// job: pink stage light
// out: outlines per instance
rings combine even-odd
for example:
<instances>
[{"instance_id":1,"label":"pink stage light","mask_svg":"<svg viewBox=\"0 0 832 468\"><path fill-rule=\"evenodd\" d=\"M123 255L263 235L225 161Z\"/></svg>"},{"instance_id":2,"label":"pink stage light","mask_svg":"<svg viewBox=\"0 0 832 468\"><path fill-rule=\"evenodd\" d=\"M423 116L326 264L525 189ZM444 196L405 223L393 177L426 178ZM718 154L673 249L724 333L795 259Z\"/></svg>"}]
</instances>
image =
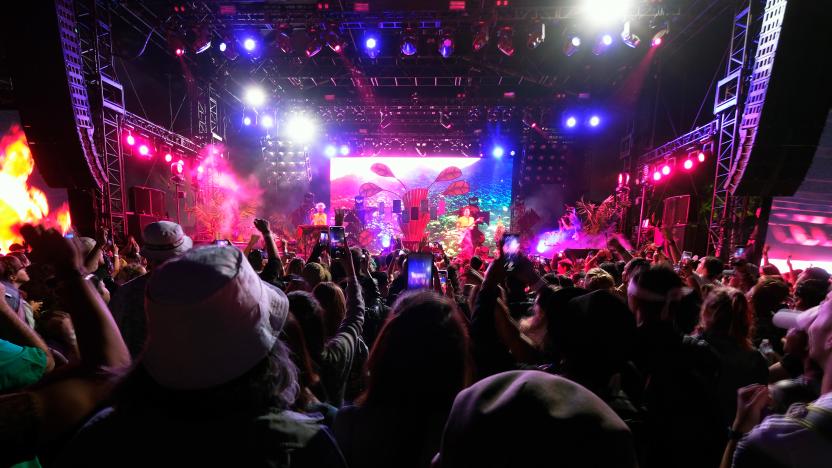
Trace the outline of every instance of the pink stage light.
<instances>
[{"instance_id":1,"label":"pink stage light","mask_svg":"<svg viewBox=\"0 0 832 468\"><path fill-rule=\"evenodd\" d=\"M126 138L126 141L129 146L133 146L135 143L135 137L131 136L133 135L128 134Z\"/></svg>"},{"instance_id":2,"label":"pink stage light","mask_svg":"<svg viewBox=\"0 0 832 468\"><path fill-rule=\"evenodd\" d=\"M653 174L653 180L656 181L660 181L662 177L662 175L659 171L655 171Z\"/></svg>"},{"instance_id":3,"label":"pink stage light","mask_svg":"<svg viewBox=\"0 0 832 468\"><path fill-rule=\"evenodd\" d=\"M671 170L670 166L666 164L661 168L662 175L666 176L670 174Z\"/></svg>"},{"instance_id":4,"label":"pink stage light","mask_svg":"<svg viewBox=\"0 0 832 468\"><path fill-rule=\"evenodd\" d=\"M176 169L177 173L182 174L184 170L184 164L183 160L179 160L176 166Z\"/></svg>"},{"instance_id":5,"label":"pink stage light","mask_svg":"<svg viewBox=\"0 0 832 468\"><path fill-rule=\"evenodd\" d=\"M658 37L653 39L652 44L653 47L657 47L661 45L663 41L661 37Z\"/></svg>"},{"instance_id":6,"label":"pink stage light","mask_svg":"<svg viewBox=\"0 0 832 468\"><path fill-rule=\"evenodd\" d=\"M701 151L700 151L697 156L697 158L700 163L705 161L706 157L705 153Z\"/></svg>"},{"instance_id":7,"label":"pink stage light","mask_svg":"<svg viewBox=\"0 0 832 468\"><path fill-rule=\"evenodd\" d=\"M166 153L168 154L165 154L165 162L166 162L170 163L172 160L172 155L170 153Z\"/></svg>"},{"instance_id":8,"label":"pink stage light","mask_svg":"<svg viewBox=\"0 0 832 468\"><path fill-rule=\"evenodd\" d=\"M687 159L683 164L684 169L687 170L691 170L693 167L693 160L689 159Z\"/></svg>"},{"instance_id":9,"label":"pink stage light","mask_svg":"<svg viewBox=\"0 0 832 468\"><path fill-rule=\"evenodd\" d=\"M147 156L149 153L149 148L148 146L143 144L144 145L140 145L138 149L139 154L143 156Z\"/></svg>"}]
</instances>

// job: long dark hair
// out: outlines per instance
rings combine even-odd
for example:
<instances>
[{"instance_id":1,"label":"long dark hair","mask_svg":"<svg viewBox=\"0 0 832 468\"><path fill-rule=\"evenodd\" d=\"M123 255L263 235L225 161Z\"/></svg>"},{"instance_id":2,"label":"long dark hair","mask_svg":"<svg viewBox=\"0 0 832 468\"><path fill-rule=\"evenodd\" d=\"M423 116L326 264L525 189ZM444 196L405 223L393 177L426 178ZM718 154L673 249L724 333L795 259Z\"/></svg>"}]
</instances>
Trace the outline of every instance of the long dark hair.
<instances>
[{"instance_id":1,"label":"long dark hair","mask_svg":"<svg viewBox=\"0 0 832 468\"><path fill-rule=\"evenodd\" d=\"M336 334L346 314L346 301L343 292L339 286L331 282L321 282L315 286L312 292L314 296L318 301L322 309L325 334L326 338L330 338Z\"/></svg>"},{"instance_id":2,"label":"long dark hair","mask_svg":"<svg viewBox=\"0 0 832 468\"><path fill-rule=\"evenodd\" d=\"M292 313L289 313L287 319L281 332L281 338L284 339L291 353L291 358L298 370L298 379L301 389L294 407L301 410L312 401L312 395L318 395L321 391L321 382L320 377L316 370L309 352L306 343L301 327L297 320Z\"/></svg>"},{"instance_id":3,"label":"long dark hair","mask_svg":"<svg viewBox=\"0 0 832 468\"><path fill-rule=\"evenodd\" d=\"M367 365L369 373L367 389L357 402L363 405L416 405L433 408L450 407L457 393L471 383L472 369L468 335L461 315L453 301L430 291L415 291L405 293L396 301L391 316L381 330L370 354Z\"/></svg>"},{"instance_id":4,"label":"long dark hair","mask_svg":"<svg viewBox=\"0 0 832 468\"><path fill-rule=\"evenodd\" d=\"M712 292L706 299L702 306L700 328L703 332L731 338L742 348L748 350L752 349L753 321L753 313L743 292L733 288L719 288Z\"/></svg>"},{"instance_id":5,"label":"long dark hair","mask_svg":"<svg viewBox=\"0 0 832 468\"><path fill-rule=\"evenodd\" d=\"M326 338L323 317L323 313L320 305L316 298L310 293L305 291L293 291L287 294L289 301L289 309L300 325L306 342L307 348L314 361L319 362Z\"/></svg>"}]
</instances>

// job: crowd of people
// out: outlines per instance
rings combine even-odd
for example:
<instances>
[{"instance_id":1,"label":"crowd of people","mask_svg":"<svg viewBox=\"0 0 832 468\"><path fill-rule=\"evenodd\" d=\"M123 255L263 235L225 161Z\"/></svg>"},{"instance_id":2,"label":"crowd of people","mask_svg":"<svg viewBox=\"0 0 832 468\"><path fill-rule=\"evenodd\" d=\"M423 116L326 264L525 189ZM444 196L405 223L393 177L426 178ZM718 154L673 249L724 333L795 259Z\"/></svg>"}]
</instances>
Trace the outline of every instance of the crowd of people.
<instances>
[{"instance_id":1,"label":"crowd of people","mask_svg":"<svg viewBox=\"0 0 832 468\"><path fill-rule=\"evenodd\" d=\"M782 272L765 260L758 266L738 257L726 264L718 258L681 255L673 244L630 252L618 241L584 259L555 258L540 262L519 254L457 260L424 244L413 249L434 256L433 274L427 289L408 289L409 252L398 245L378 255L357 247L332 249L319 244L305 260L289 253L264 219L254 222L263 246L195 245L178 224L163 220L146 226L142 238L115 247L106 236L68 238L51 229L25 225L20 231L26 241L0 259L0 466L44 466L493 467L822 467L832 461L832 306L829 273L819 268Z\"/></svg>"}]
</instances>

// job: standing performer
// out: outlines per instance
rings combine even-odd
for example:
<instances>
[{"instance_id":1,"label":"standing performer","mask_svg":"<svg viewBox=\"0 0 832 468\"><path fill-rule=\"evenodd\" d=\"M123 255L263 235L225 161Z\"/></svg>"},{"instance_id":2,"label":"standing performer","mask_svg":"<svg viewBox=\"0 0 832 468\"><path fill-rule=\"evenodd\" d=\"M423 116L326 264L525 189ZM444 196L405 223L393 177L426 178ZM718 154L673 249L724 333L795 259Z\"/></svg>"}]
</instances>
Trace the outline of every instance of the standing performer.
<instances>
[{"instance_id":1,"label":"standing performer","mask_svg":"<svg viewBox=\"0 0 832 468\"><path fill-rule=\"evenodd\" d=\"M319 202L315 206L315 212L311 215L312 220L312 224L316 226L326 226L328 223L328 219L327 215L325 211L326 207L325 204Z\"/></svg>"}]
</instances>

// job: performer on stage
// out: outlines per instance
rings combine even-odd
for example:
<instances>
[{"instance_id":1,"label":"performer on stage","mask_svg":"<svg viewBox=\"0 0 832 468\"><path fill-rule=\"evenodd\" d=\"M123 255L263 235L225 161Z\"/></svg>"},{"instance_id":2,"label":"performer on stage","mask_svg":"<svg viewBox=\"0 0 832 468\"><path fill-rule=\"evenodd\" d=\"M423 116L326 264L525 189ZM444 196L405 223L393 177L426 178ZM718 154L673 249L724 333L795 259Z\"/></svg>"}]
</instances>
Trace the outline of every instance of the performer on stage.
<instances>
[{"instance_id":1,"label":"performer on stage","mask_svg":"<svg viewBox=\"0 0 832 468\"><path fill-rule=\"evenodd\" d=\"M326 207L324 203L319 202L315 206L315 211L312 215L312 224L318 226L324 226L328 224L328 219L327 215L325 211Z\"/></svg>"},{"instance_id":2,"label":"performer on stage","mask_svg":"<svg viewBox=\"0 0 832 468\"><path fill-rule=\"evenodd\" d=\"M471 228L474 224L475 220L471 214L471 210L466 207L463 211L462 215L458 216L456 224L457 229L463 230ZM464 231L462 234L464 235Z\"/></svg>"}]
</instances>

